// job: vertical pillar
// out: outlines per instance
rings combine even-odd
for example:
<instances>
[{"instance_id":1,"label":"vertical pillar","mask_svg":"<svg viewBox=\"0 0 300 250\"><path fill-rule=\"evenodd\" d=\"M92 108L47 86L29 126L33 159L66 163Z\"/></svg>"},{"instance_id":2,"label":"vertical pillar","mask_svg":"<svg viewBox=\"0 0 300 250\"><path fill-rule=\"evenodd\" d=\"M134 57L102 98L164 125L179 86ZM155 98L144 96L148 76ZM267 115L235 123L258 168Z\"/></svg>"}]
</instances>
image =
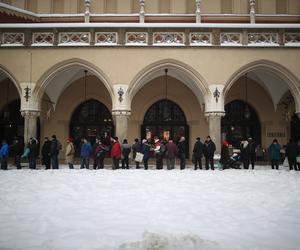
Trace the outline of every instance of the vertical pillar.
<instances>
[{"instance_id":1,"label":"vertical pillar","mask_svg":"<svg viewBox=\"0 0 300 250\"><path fill-rule=\"evenodd\" d=\"M257 1L253 0L251 0L249 1L250 5L250 23L253 24L255 23L255 13L256 15L255 6L255 2Z\"/></svg>"},{"instance_id":2,"label":"vertical pillar","mask_svg":"<svg viewBox=\"0 0 300 250\"><path fill-rule=\"evenodd\" d=\"M139 1L140 3L140 8L139 17L139 21L140 23L144 23L145 21L145 7L144 9L145 5L145 0L141 0Z\"/></svg>"},{"instance_id":3,"label":"vertical pillar","mask_svg":"<svg viewBox=\"0 0 300 250\"><path fill-rule=\"evenodd\" d=\"M114 93L115 97L114 100L112 113L114 117L116 131L116 135L119 139L120 143L123 139L127 139L128 123L129 118L131 114L130 107L129 109L128 92L127 94L128 85L124 84L115 84L114 87Z\"/></svg>"},{"instance_id":4,"label":"vertical pillar","mask_svg":"<svg viewBox=\"0 0 300 250\"><path fill-rule=\"evenodd\" d=\"M24 142L27 143L28 143L29 139L32 137L36 138L37 136L36 131L37 133L37 117L39 116L40 112L41 111L33 110L21 110L21 114L24 118Z\"/></svg>"},{"instance_id":5,"label":"vertical pillar","mask_svg":"<svg viewBox=\"0 0 300 250\"><path fill-rule=\"evenodd\" d=\"M201 0L195 0L196 5L196 9L195 13L196 17L196 23L201 23L201 12L200 8Z\"/></svg>"},{"instance_id":6,"label":"vertical pillar","mask_svg":"<svg viewBox=\"0 0 300 250\"><path fill-rule=\"evenodd\" d=\"M90 10L91 0L85 0L85 15L84 13L85 17L85 23L89 23L90 21Z\"/></svg>"},{"instance_id":7,"label":"vertical pillar","mask_svg":"<svg viewBox=\"0 0 300 250\"><path fill-rule=\"evenodd\" d=\"M209 129L209 134L213 142L215 143L216 147L216 153L219 154L221 153L221 119L224 114L225 113L217 112L208 112L204 115L206 115L208 119Z\"/></svg>"},{"instance_id":8,"label":"vertical pillar","mask_svg":"<svg viewBox=\"0 0 300 250\"><path fill-rule=\"evenodd\" d=\"M130 116L131 112L130 111L114 110L112 113L114 117L115 123L116 132L116 136L118 137L120 142L124 141L123 140L123 139L127 139L128 133L127 135L128 127L128 120Z\"/></svg>"}]
</instances>

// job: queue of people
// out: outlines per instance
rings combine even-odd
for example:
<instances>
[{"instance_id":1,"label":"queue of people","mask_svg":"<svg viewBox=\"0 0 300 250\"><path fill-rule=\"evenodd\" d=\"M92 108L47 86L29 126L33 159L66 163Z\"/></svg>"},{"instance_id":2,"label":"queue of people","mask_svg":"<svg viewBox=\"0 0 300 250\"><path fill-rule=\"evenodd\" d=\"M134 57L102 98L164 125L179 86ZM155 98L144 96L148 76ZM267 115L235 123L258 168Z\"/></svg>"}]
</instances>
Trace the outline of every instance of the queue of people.
<instances>
[{"instance_id":1,"label":"queue of people","mask_svg":"<svg viewBox=\"0 0 300 250\"><path fill-rule=\"evenodd\" d=\"M151 156L155 158L156 170L164 169L164 160L168 170L174 169L176 158L178 158L181 171L186 168L186 159L187 147L185 138L182 135L176 144L171 138L167 141L156 136L152 139L144 139L140 141L137 137L131 146L125 138L121 145L117 137L111 138L108 144L106 139L97 137L94 146L84 137L80 146L80 169L84 168L89 169L91 160L93 160L93 169L104 169L104 158L109 156L112 160L112 170L119 169L121 164L121 169L129 169L131 153L136 169L140 169L143 165L144 169L148 170L148 162ZM246 140L242 140L240 144L240 154L229 155L229 144L226 140L222 142L221 155L218 165L221 169L234 168L240 168L237 162L241 162L244 169L255 169L256 153L256 147L252 137ZM192 161L194 165L194 170L202 169L202 159L204 158L206 170L214 170L216 145L212 140L208 135L203 143L199 137L197 137L193 147ZM21 159L28 159L28 165L30 169L36 169L36 164L39 153L38 142L36 138L30 138L29 142L25 146L20 139L16 138L12 146L14 154L14 164L17 169L21 169ZM51 140L46 136L41 151L41 162L45 169L59 169L59 154L62 149L62 144L57 140L56 135L52 135ZM296 142L290 140L286 146L285 151L286 156L290 170L300 171L300 141ZM277 139L274 139L267 150L272 169L278 169L281 162L281 152L282 148ZM65 160L70 169L74 169L74 160L76 152L76 148L71 137L68 137L65 151ZM1 170L7 170L7 163L10 147L4 139L0 149Z\"/></svg>"}]
</instances>

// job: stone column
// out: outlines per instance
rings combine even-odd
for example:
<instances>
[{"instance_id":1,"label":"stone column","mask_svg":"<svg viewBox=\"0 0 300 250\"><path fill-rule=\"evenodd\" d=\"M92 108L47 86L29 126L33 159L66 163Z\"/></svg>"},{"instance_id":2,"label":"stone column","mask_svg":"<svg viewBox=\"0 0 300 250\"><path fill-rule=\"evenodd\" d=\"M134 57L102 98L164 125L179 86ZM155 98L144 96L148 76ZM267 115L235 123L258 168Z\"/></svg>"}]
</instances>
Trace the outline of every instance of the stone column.
<instances>
[{"instance_id":1,"label":"stone column","mask_svg":"<svg viewBox=\"0 0 300 250\"><path fill-rule=\"evenodd\" d=\"M257 1L253 0L251 0L249 1L250 7L250 23L253 24L256 22L255 19L256 12L255 9L255 2Z\"/></svg>"},{"instance_id":2,"label":"stone column","mask_svg":"<svg viewBox=\"0 0 300 250\"><path fill-rule=\"evenodd\" d=\"M114 96L115 96L113 104L113 108L112 113L114 117L116 131L116 135L119 139L121 143L123 139L127 139L128 124L128 120L131 114L131 111L129 107L128 94L127 92L128 86L127 84L115 84L114 87Z\"/></svg>"},{"instance_id":3,"label":"stone column","mask_svg":"<svg viewBox=\"0 0 300 250\"><path fill-rule=\"evenodd\" d=\"M215 143L216 147L216 153L220 154L221 152L221 119L224 114L223 112L208 112L204 115L208 118L209 130L209 134L213 142Z\"/></svg>"},{"instance_id":4,"label":"stone column","mask_svg":"<svg viewBox=\"0 0 300 250\"><path fill-rule=\"evenodd\" d=\"M140 23L144 23L145 21L145 0L139 0L140 5L139 20Z\"/></svg>"},{"instance_id":5,"label":"stone column","mask_svg":"<svg viewBox=\"0 0 300 250\"><path fill-rule=\"evenodd\" d=\"M37 134L36 135L37 129L37 117L39 116L40 112L41 111L33 110L21 110L21 114L24 118L24 142L27 143L28 143L29 139L32 137L36 138Z\"/></svg>"},{"instance_id":6,"label":"stone column","mask_svg":"<svg viewBox=\"0 0 300 250\"><path fill-rule=\"evenodd\" d=\"M224 104L224 92L223 94L224 85L222 84L211 84L209 85L210 93L206 95L205 100L205 116L207 117L209 128L209 135L216 145L216 153L221 153L221 118L225 115Z\"/></svg>"},{"instance_id":7,"label":"stone column","mask_svg":"<svg viewBox=\"0 0 300 250\"><path fill-rule=\"evenodd\" d=\"M201 23L201 12L200 8L201 0L195 0L196 5L196 9L195 13L196 17L196 23Z\"/></svg>"},{"instance_id":8,"label":"stone column","mask_svg":"<svg viewBox=\"0 0 300 250\"><path fill-rule=\"evenodd\" d=\"M91 0L85 0L85 14L84 12L85 19L85 23L89 23L90 21L90 10Z\"/></svg>"},{"instance_id":9,"label":"stone column","mask_svg":"<svg viewBox=\"0 0 300 250\"><path fill-rule=\"evenodd\" d=\"M118 110L114 110L112 113L114 117L115 122L116 134L116 135L119 139L120 144L123 140L124 139L128 139L127 135L128 127L128 120L130 116L131 112L130 111Z\"/></svg>"}]
</instances>

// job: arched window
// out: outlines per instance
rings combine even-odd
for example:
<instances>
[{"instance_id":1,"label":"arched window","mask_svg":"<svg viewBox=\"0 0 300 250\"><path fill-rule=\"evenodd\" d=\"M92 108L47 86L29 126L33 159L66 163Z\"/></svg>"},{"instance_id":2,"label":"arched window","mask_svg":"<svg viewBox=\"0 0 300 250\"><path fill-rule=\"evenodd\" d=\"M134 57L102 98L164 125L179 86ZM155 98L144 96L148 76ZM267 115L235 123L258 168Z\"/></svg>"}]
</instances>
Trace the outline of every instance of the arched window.
<instances>
[{"instance_id":1,"label":"arched window","mask_svg":"<svg viewBox=\"0 0 300 250\"><path fill-rule=\"evenodd\" d=\"M256 145L261 144L261 129L260 122L255 110L248 104L242 101L236 100L225 105L225 109L226 115L222 119L221 123L222 129L222 137L231 143L235 147L239 147L241 139L246 139L250 137L253 139ZM250 116L248 117L245 116L246 112L245 111L248 107Z\"/></svg>"},{"instance_id":2,"label":"arched window","mask_svg":"<svg viewBox=\"0 0 300 250\"><path fill-rule=\"evenodd\" d=\"M186 145L188 149L189 143L189 128L187 124L185 115L181 108L175 103L169 100L163 99L153 104L146 112L141 130L141 138L153 138L154 136L158 136L162 139L163 138L172 138L176 144L182 135L186 138ZM188 151L187 149L187 157L188 155Z\"/></svg>"},{"instance_id":3,"label":"arched window","mask_svg":"<svg viewBox=\"0 0 300 250\"><path fill-rule=\"evenodd\" d=\"M74 143L78 152L81 139L86 138L92 143L94 143L96 137L103 137L107 138L114 135L114 130L113 121L111 113L106 106L102 103L96 100L87 100L78 106L73 113L70 123L70 136L74 138Z\"/></svg>"},{"instance_id":4,"label":"arched window","mask_svg":"<svg viewBox=\"0 0 300 250\"><path fill-rule=\"evenodd\" d=\"M10 145L13 141L14 137L23 137L24 135L24 119L21 114L20 111L20 99L18 99L11 102L4 106L2 110L0 110L0 139L3 140L3 139L7 140Z\"/></svg>"}]
</instances>

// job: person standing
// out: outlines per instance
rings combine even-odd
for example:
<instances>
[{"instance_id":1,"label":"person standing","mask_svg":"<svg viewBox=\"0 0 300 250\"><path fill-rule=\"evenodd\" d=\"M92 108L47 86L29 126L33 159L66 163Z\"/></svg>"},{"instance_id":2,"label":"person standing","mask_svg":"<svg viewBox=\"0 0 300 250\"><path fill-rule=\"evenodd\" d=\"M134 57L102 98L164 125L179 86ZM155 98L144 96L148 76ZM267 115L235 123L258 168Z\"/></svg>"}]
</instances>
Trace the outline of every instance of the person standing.
<instances>
[{"instance_id":1,"label":"person standing","mask_svg":"<svg viewBox=\"0 0 300 250\"><path fill-rule=\"evenodd\" d=\"M209 166L210 164L211 170L214 170L214 155L216 148L215 143L212 141L210 136L207 136L206 140L204 144L204 150L205 162L205 166L206 170L209 170Z\"/></svg>"},{"instance_id":2,"label":"person standing","mask_svg":"<svg viewBox=\"0 0 300 250\"><path fill-rule=\"evenodd\" d=\"M50 149L50 153L52 169L59 169L59 164L58 157L61 143L57 140L56 135L52 135L52 137Z\"/></svg>"},{"instance_id":3,"label":"person standing","mask_svg":"<svg viewBox=\"0 0 300 250\"><path fill-rule=\"evenodd\" d=\"M30 138L29 145L28 144L29 149L29 153L28 157L29 163L29 168L32 169L36 169L36 159L38 155L38 149L36 140L34 138Z\"/></svg>"},{"instance_id":4,"label":"person standing","mask_svg":"<svg viewBox=\"0 0 300 250\"><path fill-rule=\"evenodd\" d=\"M70 136L67 140L67 144L65 154L66 163L68 164L69 168L70 169L74 169L74 165L73 165L74 163L75 149L74 147L73 140Z\"/></svg>"},{"instance_id":5,"label":"person standing","mask_svg":"<svg viewBox=\"0 0 300 250\"><path fill-rule=\"evenodd\" d=\"M298 140L297 144L297 158L296 159L298 168L298 171L300 171L300 161L298 161L297 160L298 157L299 160L300 156L300 140Z\"/></svg>"},{"instance_id":6,"label":"person standing","mask_svg":"<svg viewBox=\"0 0 300 250\"><path fill-rule=\"evenodd\" d=\"M252 170L254 170L256 158L256 147L255 143L252 138L248 138L249 155L250 165L251 163Z\"/></svg>"},{"instance_id":7,"label":"person standing","mask_svg":"<svg viewBox=\"0 0 300 250\"><path fill-rule=\"evenodd\" d=\"M222 165L222 169L224 169L229 168L228 164L230 156L229 158L229 143L227 141L223 141L221 151L221 157L219 161Z\"/></svg>"},{"instance_id":8,"label":"person standing","mask_svg":"<svg viewBox=\"0 0 300 250\"><path fill-rule=\"evenodd\" d=\"M298 154L298 150L297 145L291 138L286 146L286 155L288 159L289 167L290 171L291 170L295 169L293 170L297 171L297 165L296 158Z\"/></svg>"},{"instance_id":9,"label":"person standing","mask_svg":"<svg viewBox=\"0 0 300 250\"><path fill-rule=\"evenodd\" d=\"M7 143L6 140L2 140L2 145L0 149L0 153L1 167L2 170L7 170L7 161L9 153L9 148Z\"/></svg>"},{"instance_id":10,"label":"person standing","mask_svg":"<svg viewBox=\"0 0 300 250\"><path fill-rule=\"evenodd\" d=\"M125 139L124 138L123 143L121 147L122 155L122 169L129 169L129 157L131 150L131 145L129 145L127 139Z\"/></svg>"},{"instance_id":11,"label":"person standing","mask_svg":"<svg viewBox=\"0 0 300 250\"><path fill-rule=\"evenodd\" d=\"M243 140L243 142L242 140L240 146L241 156L241 160L243 163L244 170L245 169L249 169L250 157L250 151L249 144L247 140Z\"/></svg>"},{"instance_id":12,"label":"person standing","mask_svg":"<svg viewBox=\"0 0 300 250\"><path fill-rule=\"evenodd\" d=\"M181 170L185 169L185 165L186 151L186 146L185 137L181 136L179 140L178 147L178 155L180 162L180 170Z\"/></svg>"},{"instance_id":13,"label":"person standing","mask_svg":"<svg viewBox=\"0 0 300 250\"><path fill-rule=\"evenodd\" d=\"M279 166L279 162L281 157L280 153L281 147L277 140L278 139L274 139L272 143L268 148L268 154L269 158L271 161L271 166L273 170L274 168L275 167L278 171Z\"/></svg>"},{"instance_id":14,"label":"person standing","mask_svg":"<svg viewBox=\"0 0 300 250\"><path fill-rule=\"evenodd\" d=\"M103 169L104 167L104 160L106 153L107 152L109 151L107 146L103 144L103 139L101 139L103 138L99 139L95 152L96 162L96 169Z\"/></svg>"},{"instance_id":15,"label":"person standing","mask_svg":"<svg viewBox=\"0 0 300 250\"><path fill-rule=\"evenodd\" d=\"M45 137L45 139L44 143L42 147L42 165L45 165L45 170L50 169L51 159L51 142L48 137Z\"/></svg>"},{"instance_id":16,"label":"person standing","mask_svg":"<svg viewBox=\"0 0 300 250\"><path fill-rule=\"evenodd\" d=\"M79 168L83 169L84 168L89 169L89 160L92 154L93 150L91 145L87 140L85 137L81 146L81 155L80 153L81 167Z\"/></svg>"},{"instance_id":17,"label":"person standing","mask_svg":"<svg viewBox=\"0 0 300 250\"><path fill-rule=\"evenodd\" d=\"M170 170L174 169L175 167L175 159L178 152L177 146L176 145L171 138L165 146L166 148L166 153L165 153L167 164L167 169Z\"/></svg>"},{"instance_id":18,"label":"person standing","mask_svg":"<svg viewBox=\"0 0 300 250\"><path fill-rule=\"evenodd\" d=\"M24 147L24 145L21 139L17 138L16 138L13 145L14 157L14 162L16 166L17 169L21 169L21 157L23 153Z\"/></svg>"},{"instance_id":19,"label":"person standing","mask_svg":"<svg viewBox=\"0 0 300 250\"><path fill-rule=\"evenodd\" d=\"M199 163L199 169L202 169L202 164L203 148L204 146L200 139L200 137L198 137L197 136L196 141L194 145L193 151L194 163L194 170L198 170L197 169Z\"/></svg>"},{"instance_id":20,"label":"person standing","mask_svg":"<svg viewBox=\"0 0 300 250\"><path fill-rule=\"evenodd\" d=\"M148 170L148 161L150 157L150 149L151 149L150 145L146 139L143 139L142 142L142 146L141 153L143 153L143 157L144 169L147 170Z\"/></svg>"},{"instance_id":21,"label":"person standing","mask_svg":"<svg viewBox=\"0 0 300 250\"><path fill-rule=\"evenodd\" d=\"M112 161L112 169L114 170L119 169L119 163L121 156L121 148L120 144L118 140L118 137L114 137L116 138L112 139L113 144L112 145L111 153Z\"/></svg>"},{"instance_id":22,"label":"person standing","mask_svg":"<svg viewBox=\"0 0 300 250\"><path fill-rule=\"evenodd\" d=\"M142 145L140 144L142 143L140 143L138 138L137 137L134 141L134 144L132 145L133 159L137 158L136 157L136 153L141 152ZM136 169L137 169L141 168L139 166L140 162L136 161L135 160L136 165Z\"/></svg>"},{"instance_id":23,"label":"person standing","mask_svg":"<svg viewBox=\"0 0 300 250\"><path fill-rule=\"evenodd\" d=\"M154 138L154 149L156 160L156 169L159 169L157 170L163 169L163 153L164 155L163 148L162 143L156 135Z\"/></svg>"}]
</instances>

